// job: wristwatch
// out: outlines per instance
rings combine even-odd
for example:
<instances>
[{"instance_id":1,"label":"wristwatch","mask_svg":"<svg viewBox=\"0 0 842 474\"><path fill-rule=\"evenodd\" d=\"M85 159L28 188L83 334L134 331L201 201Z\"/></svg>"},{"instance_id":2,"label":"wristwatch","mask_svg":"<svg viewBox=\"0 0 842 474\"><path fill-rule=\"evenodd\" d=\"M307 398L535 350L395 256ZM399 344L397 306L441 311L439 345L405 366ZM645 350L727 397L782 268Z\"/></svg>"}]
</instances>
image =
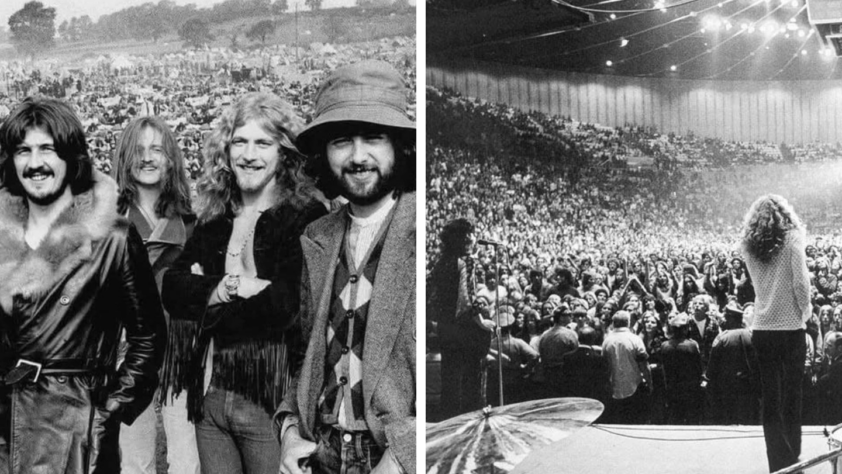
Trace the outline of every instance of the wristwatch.
<instances>
[{"instance_id":1,"label":"wristwatch","mask_svg":"<svg viewBox=\"0 0 842 474\"><path fill-rule=\"evenodd\" d=\"M239 275L233 274L229 274L226 279L225 283L225 287L227 294L230 298L238 297L238 291L240 280Z\"/></svg>"}]
</instances>

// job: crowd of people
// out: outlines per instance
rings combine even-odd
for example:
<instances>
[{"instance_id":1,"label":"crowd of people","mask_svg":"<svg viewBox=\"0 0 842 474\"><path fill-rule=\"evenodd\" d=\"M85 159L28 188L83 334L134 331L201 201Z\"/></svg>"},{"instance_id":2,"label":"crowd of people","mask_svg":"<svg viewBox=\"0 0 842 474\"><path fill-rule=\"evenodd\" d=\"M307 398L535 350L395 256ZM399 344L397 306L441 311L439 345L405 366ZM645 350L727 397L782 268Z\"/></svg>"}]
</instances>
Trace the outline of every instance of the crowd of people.
<instances>
[{"instance_id":1,"label":"crowd of people","mask_svg":"<svg viewBox=\"0 0 842 474\"><path fill-rule=\"evenodd\" d=\"M191 178L195 181L201 172L203 138L227 106L247 92L264 91L275 93L292 104L301 115L308 119L313 116L312 100L320 80L337 67L366 59L379 59L394 65L407 79L411 92L410 113L414 116L416 71L415 64L415 38L397 37L367 42L335 45L317 43L297 49L286 45L272 45L260 50L236 50L217 48L172 54L152 54L141 56L102 56L81 62L46 60L33 65L21 62L0 63L0 120L22 99L33 94L61 98L71 104L86 128L88 145L98 168L110 173L112 155L121 130L134 118L145 115L159 115L174 130Z\"/></svg>"},{"instance_id":2,"label":"crowd of people","mask_svg":"<svg viewBox=\"0 0 842 474\"><path fill-rule=\"evenodd\" d=\"M836 342L842 328L842 260L841 215L835 209L842 190L839 144L776 145L658 134L652 127L630 126L611 128L464 98L450 91L427 88L427 243L428 292L438 279L434 269L446 256L441 249L450 224L462 217L473 223L475 236L500 245L477 245L472 254L482 317L494 322L500 314L504 355L500 356L491 332L481 338L490 368L502 357L505 403L552 396L587 396L607 402L626 398L641 382L645 393L633 411L609 410L602 420L622 423L759 423L759 375L749 337L742 332L751 325L756 293L739 245L743 217L756 197L766 193L784 194L798 211L809 233L806 260L810 275L812 316L807 325L804 424L842 423L840 382L834 363L840 354ZM428 412L441 418L454 415L445 402L436 406L438 392L446 399L451 378L442 372L441 387L432 386ZM438 353L444 340L428 300L428 328L431 353ZM618 345L640 351L618 375L612 354ZM483 382L484 403L497 403L495 368ZM631 337L614 338L620 333L636 334L641 344L629 342Z\"/></svg>"},{"instance_id":3,"label":"crowd of people","mask_svg":"<svg viewBox=\"0 0 842 474\"><path fill-rule=\"evenodd\" d=\"M397 39L315 50L301 62L270 70L204 75L200 64L185 59L172 69L127 64L54 75L40 68L26 73L28 84L14 83L26 96L4 96L0 125L0 231L3 243L0 253L0 413L0 472L30 472L40 469L65 472L196 473L408 472L415 467L415 168L414 77L414 40ZM167 460L156 461L165 439Z\"/></svg>"}]
</instances>

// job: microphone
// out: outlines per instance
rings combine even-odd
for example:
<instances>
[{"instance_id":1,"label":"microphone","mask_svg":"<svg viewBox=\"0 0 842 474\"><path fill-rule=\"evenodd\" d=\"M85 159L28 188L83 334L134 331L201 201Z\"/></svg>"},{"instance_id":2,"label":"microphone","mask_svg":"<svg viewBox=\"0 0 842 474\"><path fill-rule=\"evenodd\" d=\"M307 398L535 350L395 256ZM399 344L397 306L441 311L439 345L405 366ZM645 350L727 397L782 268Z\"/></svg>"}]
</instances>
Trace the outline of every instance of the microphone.
<instances>
[{"instance_id":1,"label":"microphone","mask_svg":"<svg viewBox=\"0 0 842 474\"><path fill-rule=\"evenodd\" d=\"M503 243L495 241L488 239L478 239L476 244L482 245L499 246L503 245Z\"/></svg>"}]
</instances>

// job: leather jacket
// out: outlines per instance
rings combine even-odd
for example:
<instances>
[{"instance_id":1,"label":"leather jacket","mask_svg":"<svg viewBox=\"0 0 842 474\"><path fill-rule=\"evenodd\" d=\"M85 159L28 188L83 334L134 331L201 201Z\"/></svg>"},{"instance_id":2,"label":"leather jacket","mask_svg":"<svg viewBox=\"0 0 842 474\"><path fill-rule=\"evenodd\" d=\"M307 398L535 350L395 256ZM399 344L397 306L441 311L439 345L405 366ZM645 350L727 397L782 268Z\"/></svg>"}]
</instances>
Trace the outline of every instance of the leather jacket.
<instances>
[{"instance_id":1,"label":"leather jacket","mask_svg":"<svg viewBox=\"0 0 842 474\"><path fill-rule=\"evenodd\" d=\"M130 425L152 400L166 341L166 325L156 285L143 242L136 230L116 213L116 184L108 177L96 171L93 189L74 196L72 205L57 219L37 249L30 249L23 239L28 210L24 199L0 190L0 297L3 343L0 348L7 385L12 379L12 367L19 359L43 364L44 374L30 374L14 385L0 386L0 411L5 417L0 424L0 436L7 444L0 449L0 472L24 473L37 472L74 473L119 472L118 434L120 421ZM127 350L125 361L117 368L117 349L122 329L126 330Z\"/></svg>"}]
</instances>

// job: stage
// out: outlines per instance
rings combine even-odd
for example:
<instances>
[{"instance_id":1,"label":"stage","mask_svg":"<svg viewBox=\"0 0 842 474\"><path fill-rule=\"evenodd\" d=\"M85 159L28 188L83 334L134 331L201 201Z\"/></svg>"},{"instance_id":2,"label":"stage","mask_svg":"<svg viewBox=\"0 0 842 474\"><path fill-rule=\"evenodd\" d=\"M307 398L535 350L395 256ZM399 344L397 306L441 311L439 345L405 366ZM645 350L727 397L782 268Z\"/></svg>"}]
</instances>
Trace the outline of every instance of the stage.
<instances>
[{"instance_id":1,"label":"stage","mask_svg":"<svg viewBox=\"0 0 842 474\"><path fill-rule=\"evenodd\" d=\"M675 426L594 424L571 433L569 437L535 450L513 469L511 474L615 474L619 472L634 473L727 474L768 474L762 426ZM802 433L802 460L828 453L828 445L821 426L804 426ZM828 461L817 466L804 470L805 474L830 474L834 471Z\"/></svg>"}]
</instances>

